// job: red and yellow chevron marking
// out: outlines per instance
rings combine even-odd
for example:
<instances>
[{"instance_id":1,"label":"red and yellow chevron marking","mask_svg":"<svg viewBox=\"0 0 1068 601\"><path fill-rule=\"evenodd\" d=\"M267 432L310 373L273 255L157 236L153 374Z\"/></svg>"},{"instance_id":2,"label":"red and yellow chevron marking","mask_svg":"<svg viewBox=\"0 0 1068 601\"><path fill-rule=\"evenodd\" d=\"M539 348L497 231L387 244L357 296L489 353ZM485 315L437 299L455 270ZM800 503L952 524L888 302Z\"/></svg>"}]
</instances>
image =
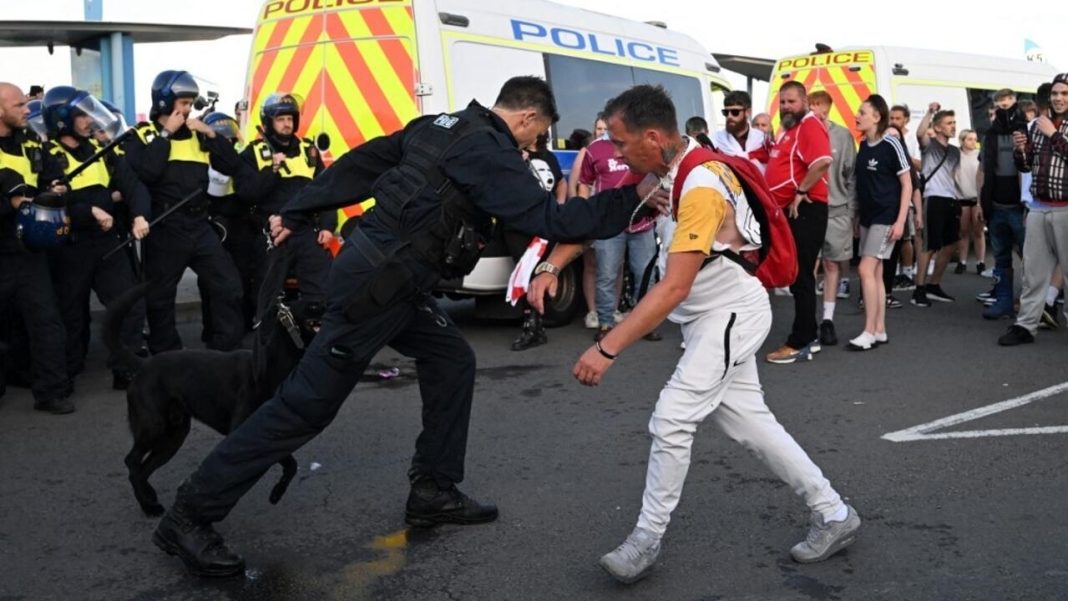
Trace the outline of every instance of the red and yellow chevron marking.
<instances>
[{"instance_id":1,"label":"red and yellow chevron marking","mask_svg":"<svg viewBox=\"0 0 1068 601\"><path fill-rule=\"evenodd\" d=\"M832 106L829 116L831 120L850 129L855 138L859 139L860 135L856 128L855 117L861 103L876 91L875 66L869 51L863 51L814 56L820 59L812 62L828 66L803 67L795 71L789 79L801 82L809 93L819 90L824 90L831 96ZM772 116L773 127L778 131L779 123L779 109L776 89L770 96L768 113ZM786 59L780 62L777 68L788 67L800 60L809 59L814 57L801 57L794 59ZM785 81L777 71L772 77L772 81Z\"/></svg>"},{"instance_id":2,"label":"red and yellow chevron marking","mask_svg":"<svg viewBox=\"0 0 1068 601\"><path fill-rule=\"evenodd\" d=\"M299 135L312 137L325 132L331 138L331 149L323 157L327 162L369 139L396 131L421 113L414 90L418 77L414 17L411 0L368 0L355 7L336 2L272 0L265 3L254 35L246 95L250 103L245 132L247 139L255 139L262 101L274 92L290 92L305 99ZM362 214L373 200L341 210L340 220Z\"/></svg>"}]
</instances>

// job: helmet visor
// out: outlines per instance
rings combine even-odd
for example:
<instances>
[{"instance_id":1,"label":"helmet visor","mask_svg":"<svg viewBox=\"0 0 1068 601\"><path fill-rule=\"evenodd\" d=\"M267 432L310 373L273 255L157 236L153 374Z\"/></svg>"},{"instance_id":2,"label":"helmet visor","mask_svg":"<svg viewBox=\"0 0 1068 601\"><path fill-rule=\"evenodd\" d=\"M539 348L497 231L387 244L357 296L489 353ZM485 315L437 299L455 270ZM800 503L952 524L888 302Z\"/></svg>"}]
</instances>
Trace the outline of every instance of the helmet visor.
<instances>
[{"instance_id":1,"label":"helmet visor","mask_svg":"<svg viewBox=\"0 0 1068 601\"><path fill-rule=\"evenodd\" d=\"M90 117L92 121L90 127L92 131L101 130L109 134L109 138L115 137L125 129L120 122L120 118L113 113L96 98L89 94L85 94L71 103L71 108Z\"/></svg>"},{"instance_id":2,"label":"helmet visor","mask_svg":"<svg viewBox=\"0 0 1068 601\"><path fill-rule=\"evenodd\" d=\"M42 110L42 104L40 100L35 100L28 104L29 112L27 123L28 128L42 141L48 139L46 126Z\"/></svg>"}]
</instances>

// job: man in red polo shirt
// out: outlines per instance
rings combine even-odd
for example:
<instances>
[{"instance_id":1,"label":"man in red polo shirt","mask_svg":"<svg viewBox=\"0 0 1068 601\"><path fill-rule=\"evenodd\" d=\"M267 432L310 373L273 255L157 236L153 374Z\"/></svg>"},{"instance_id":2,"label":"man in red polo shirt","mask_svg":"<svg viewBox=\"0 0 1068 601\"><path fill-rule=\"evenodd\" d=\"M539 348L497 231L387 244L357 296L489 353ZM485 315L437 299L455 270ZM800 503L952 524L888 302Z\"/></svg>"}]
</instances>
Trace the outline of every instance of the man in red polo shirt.
<instances>
[{"instance_id":1,"label":"man in red polo shirt","mask_svg":"<svg viewBox=\"0 0 1068 601\"><path fill-rule=\"evenodd\" d=\"M771 191L788 215L796 245L799 266L797 278L790 289L795 302L795 317L790 335L783 346L766 357L768 362L782 364L811 359L820 349L817 333L815 265L824 241L828 219L828 191L826 174L833 158L828 131L815 114L809 111L806 89L799 81L788 81L779 89L780 134L771 151L765 177Z\"/></svg>"}]
</instances>

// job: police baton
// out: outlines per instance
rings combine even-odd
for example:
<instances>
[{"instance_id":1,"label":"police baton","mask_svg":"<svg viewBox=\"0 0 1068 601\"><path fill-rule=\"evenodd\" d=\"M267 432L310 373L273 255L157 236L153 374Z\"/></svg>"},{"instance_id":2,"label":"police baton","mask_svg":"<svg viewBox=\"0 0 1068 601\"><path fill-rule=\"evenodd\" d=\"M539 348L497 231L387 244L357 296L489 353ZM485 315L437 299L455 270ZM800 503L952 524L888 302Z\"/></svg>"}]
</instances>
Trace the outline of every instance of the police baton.
<instances>
[{"instance_id":1,"label":"police baton","mask_svg":"<svg viewBox=\"0 0 1068 601\"><path fill-rule=\"evenodd\" d=\"M148 223L150 230L173 213L204 192L198 189L188 195L175 204L170 207L157 217ZM122 242L104 255L102 260L105 260L134 241L136 240L131 234Z\"/></svg>"},{"instance_id":2,"label":"police baton","mask_svg":"<svg viewBox=\"0 0 1068 601\"><path fill-rule=\"evenodd\" d=\"M261 137L264 141L272 155L272 157L279 152L274 146L270 139L267 135L262 125L257 125L256 128ZM281 170L288 174L291 172L287 165L283 160L280 164Z\"/></svg>"},{"instance_id":3,"label":"police baton","mask_svg":"<svg viewBox=\"0 0 1068 601\"><path fill-rule=\"evenodd\" d=\"M110 152L129 137L135 130L132 128L123 132L117 136L106 145L92 155L85 161L69 173L64 175L59 181L61 185L67 185L87 168Z\"/></svg>"}]
</instances>

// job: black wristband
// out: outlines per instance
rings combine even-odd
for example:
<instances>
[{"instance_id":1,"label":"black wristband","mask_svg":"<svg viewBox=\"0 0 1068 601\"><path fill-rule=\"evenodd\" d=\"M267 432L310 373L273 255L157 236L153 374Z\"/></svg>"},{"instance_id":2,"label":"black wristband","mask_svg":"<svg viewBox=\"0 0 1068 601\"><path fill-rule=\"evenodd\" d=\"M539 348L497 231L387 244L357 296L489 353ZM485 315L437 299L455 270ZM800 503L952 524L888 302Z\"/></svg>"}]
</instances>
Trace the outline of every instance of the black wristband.
<instances>
[{"instance_id":1,"label":"black wristband","mask_svg":"<svg viewBox=\"0 0 1068 601\"><path fill-rule=\"evenodd\" d=\"M604 357L610 360L615 360L619 354L612 354L605 351L601 345L600 341L595 341L595 347L600 354Z\"/></svg>"}]
</instances>

